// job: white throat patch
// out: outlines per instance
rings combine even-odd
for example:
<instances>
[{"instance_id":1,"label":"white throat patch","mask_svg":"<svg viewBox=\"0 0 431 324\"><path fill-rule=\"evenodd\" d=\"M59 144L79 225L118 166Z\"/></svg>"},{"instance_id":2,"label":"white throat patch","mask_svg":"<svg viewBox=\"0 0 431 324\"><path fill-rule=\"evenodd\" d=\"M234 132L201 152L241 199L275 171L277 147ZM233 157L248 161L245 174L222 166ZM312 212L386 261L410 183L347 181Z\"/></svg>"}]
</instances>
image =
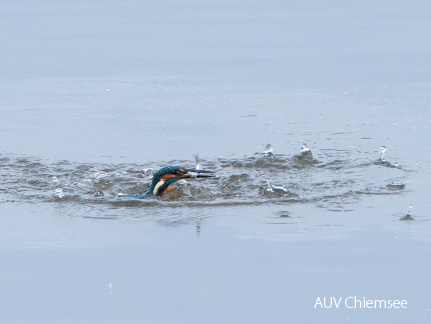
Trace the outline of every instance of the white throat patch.
<instances>
[{"instance_id":1,"label":"white throat patch","mask_svg":"<svg viewBox=\"0 0 431 324\"><path fill-rule=\"evenodd\" d=\"M154 188L153 193L153 195L157 195L159 188L166 182L162 180L160 180L156 185Z\"/></svg>"}]
</instances>

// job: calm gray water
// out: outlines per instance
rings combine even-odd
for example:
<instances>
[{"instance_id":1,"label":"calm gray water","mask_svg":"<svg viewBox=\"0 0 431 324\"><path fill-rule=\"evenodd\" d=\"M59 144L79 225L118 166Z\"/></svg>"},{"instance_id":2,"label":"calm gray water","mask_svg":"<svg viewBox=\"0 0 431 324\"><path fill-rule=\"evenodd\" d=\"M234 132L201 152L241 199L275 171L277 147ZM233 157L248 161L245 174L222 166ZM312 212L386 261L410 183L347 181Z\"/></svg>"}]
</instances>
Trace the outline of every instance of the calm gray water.
<instances>
[{"instance_id":1,"label":"calm gray water","mask_svg":"<svg viewBox=\"0 0 431 324\"><path fill-rule=\"evenodd\" d=\"M41 1L4 1L0 13L0 131L2 138L0 149L0 255L3 261L0 279L1 323L428 323L431 319L430 247L431 119L431 73L430 4L425 1L406 2L400 1L266 1L172 1L165 3L146 1ZM217 177L178 183L177 190L157 199L130 200L120 196L139 192L148 186L153 172L166 165L195 166L194 154L199 154L202 167L216 172ZM317 298L407 300L405 309L352 309L343 305L326 309L315 307ZM305 143L313 155L307 159L299 152ZM264 154L267 143L273 146L273 156ZM382 162L381 148L388 148Z\"/></svg>"}]
</instances>

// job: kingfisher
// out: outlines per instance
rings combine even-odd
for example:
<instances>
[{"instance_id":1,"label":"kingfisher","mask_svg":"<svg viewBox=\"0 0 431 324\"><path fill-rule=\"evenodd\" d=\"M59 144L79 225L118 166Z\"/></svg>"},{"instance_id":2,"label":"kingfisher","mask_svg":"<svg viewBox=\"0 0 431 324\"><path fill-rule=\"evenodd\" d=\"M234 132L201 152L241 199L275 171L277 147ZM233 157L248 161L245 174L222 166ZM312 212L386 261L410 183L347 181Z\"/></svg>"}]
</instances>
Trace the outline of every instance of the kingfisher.
<instances>
[{"instance_id":1,"label":"kingfisher","mask_svg":"<svg viewBox=\"0 0 431 324\"><path fill-rule=\"evenodd\" d=\"M197 169L187 169L182 167L176 166L167 166L162 168L153 175L152 181L150 187L146 190L134 195L126 195L123 197L138 198L142 198L146 196L159 196L167 192L174 190L174 183L179 180L183 179L194 178L210 178L215 176L212 175L213 171Z\"/></svg>"}]
</instances>

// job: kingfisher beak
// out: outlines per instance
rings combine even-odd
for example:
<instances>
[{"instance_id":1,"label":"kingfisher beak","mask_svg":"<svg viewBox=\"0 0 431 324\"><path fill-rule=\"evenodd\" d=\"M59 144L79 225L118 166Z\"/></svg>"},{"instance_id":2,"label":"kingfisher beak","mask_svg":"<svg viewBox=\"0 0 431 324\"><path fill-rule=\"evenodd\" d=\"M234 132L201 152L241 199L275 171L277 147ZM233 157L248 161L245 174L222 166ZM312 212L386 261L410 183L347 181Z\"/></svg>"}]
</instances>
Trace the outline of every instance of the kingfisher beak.
<instances>
[{"instance_id":1,"label":"kingfisher beak","mask_svg":"<svg viewBox=\"0 0 431 324\"><path fill-rule=\"evenodd\" d=\"M205 170L187 169L186 168L187 173L185 175L184 173L184 178L208 178L213 177L215 176L211 173L215 173L213 171Z\"/></svg>"}]
</instances>

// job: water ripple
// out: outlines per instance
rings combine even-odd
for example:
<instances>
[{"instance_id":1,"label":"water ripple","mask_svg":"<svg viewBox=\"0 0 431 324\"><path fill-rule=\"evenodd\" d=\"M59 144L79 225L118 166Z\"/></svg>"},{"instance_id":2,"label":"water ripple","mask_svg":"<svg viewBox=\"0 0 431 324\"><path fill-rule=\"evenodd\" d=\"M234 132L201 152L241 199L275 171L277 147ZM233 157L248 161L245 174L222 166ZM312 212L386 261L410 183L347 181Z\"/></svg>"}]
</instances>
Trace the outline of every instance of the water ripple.
<instances>
[{"instance_id":1,"label":"water ripple","mask_svg":"<svg viewBox=\"0 0 431 324\"><path fill-rule=\"evenodd\" d=\"M329 210L354 210L357 202L369 195L393 195L406 191L406 179L408 171L384 161L359 161L339 158L330 150L320 151L318 159L310 155L301 154L291 157L283 155L263 154L256 153L249 157L226 159L202 160L203 166L216 172L218 178L193 180L188 182L180 181L176 183L177 190L160 197L136 200L124 199L118 196L119 193L135 194L148 187L153 173L146 170L154 170L167 165L183 165L187 167L194 165L192 161L173 161L142 165L130 164L81 164L68 161L61 161L49 164L37 158L0 156L0 202L13 201L60 203L71 203L104 208L175 208L184 206L194 208L222 206L261 205L270 204L309 204Z\"/></svg>"}]
</instances>

